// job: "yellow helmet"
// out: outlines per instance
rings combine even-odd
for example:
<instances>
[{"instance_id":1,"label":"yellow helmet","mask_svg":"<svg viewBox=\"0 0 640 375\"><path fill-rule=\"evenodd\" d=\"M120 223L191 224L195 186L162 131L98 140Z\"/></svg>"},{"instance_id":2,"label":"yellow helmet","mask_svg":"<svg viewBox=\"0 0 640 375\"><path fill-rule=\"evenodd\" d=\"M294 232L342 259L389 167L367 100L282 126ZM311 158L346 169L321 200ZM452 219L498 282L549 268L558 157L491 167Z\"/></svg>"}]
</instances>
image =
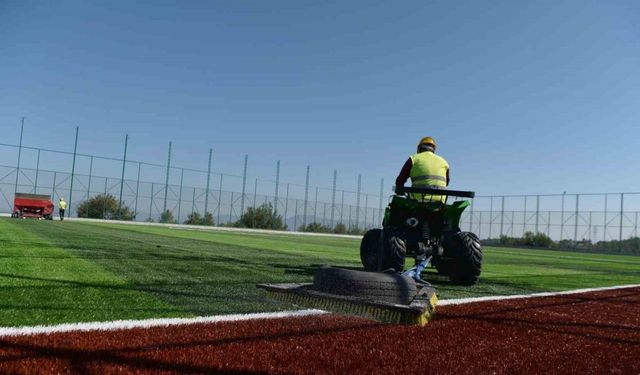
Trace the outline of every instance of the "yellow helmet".
<instances>
[{"instance_id":1,"label":"yellow helmet","mask_svg":"<svg viewBox=\"0 0 640 375\"><path fill-rule=\"evenodd\" d=\"M418 144L418 148L422 145L432 145L435 151L436 145L436 144L435 140L431 137L425 137L421 139Z\"/></svg>"}]
</instances>

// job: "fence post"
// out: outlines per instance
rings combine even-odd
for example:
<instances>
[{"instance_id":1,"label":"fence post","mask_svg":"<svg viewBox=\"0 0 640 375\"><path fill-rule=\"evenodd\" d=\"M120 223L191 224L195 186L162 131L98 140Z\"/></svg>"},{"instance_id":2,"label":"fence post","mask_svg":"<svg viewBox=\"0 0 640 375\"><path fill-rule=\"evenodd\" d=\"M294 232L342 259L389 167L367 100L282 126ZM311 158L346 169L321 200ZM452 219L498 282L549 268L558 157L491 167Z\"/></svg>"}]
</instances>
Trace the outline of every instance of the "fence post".
<instances>
[{"instance_id":1,"label":"fence post","mask_svg":"<svg viewBox=\"0 0 640 375\"><path fill-rule=\"evenodd\" d=\"M298 231L297 224L297 219L298 203L298 199L296 199L295 202L294 222L294 231Z\"/></svg>"},{"instance_id":2,"label":"fence post","mask_svg":"<svg viewBox=\"0 0 640 375\"><path fill-rule=\"evenodd\" d=\"M306 168L305 190L304 206L303 211L303 228L306 228L307 218L307 211L308 199L309 181L310 167L308 164Z\"/></svg>"},{"instance_id":3,"label":"fence post","mask_svg":"<svg viewBox=\"0 0 640 375\"><path fill-rule=\"evenodd\" d=\"M153 220L152 215L152 211L154 195L154 184L152 181L150 200L149 218L149 221Z\"/></svg>"},{"instance_id":4,"label":"fence post","mask_svg":"<svg viewBox=\"0 0 640 375\"><path fill-rule=\"evenodd\" d=\"M514 221L515 211L512 210L511 220L510 231L510 236L513 237L514 235Z\"/></svg>"},{"instance_id":5,"label":"fence post","mask_svg":"<svg viewBox=\"0 0 640 375\"><path fill-rule=\"evenodd\" d=\"M70 189L69 198L68 208L69 214L68 216L71 217L72 213L71 207L72 203L73 186L75 171L75 164L77 152L78 134L79 128L80 127L76 126L75 143L74 148L73 159L71 175Z\"/></svg>"},{"instance_id":6,"label":"fence post","mask_svg":"<svg viewBox=\"0 0 640 375\"><path fill-rule=\"evenodd\" d=\"M489 236L488 238L490 239L492 235L492 231L493 215L493 204L494 196L491 196L490 205L490 212L489 231Z\"/></svg>"},{"instance_id":7,"label":"fence post","mask_svg":"<svg viewBox=\"0 0 640 375\"><path fill-rule=\"evenodd\" d=\"M21 154L22 145L23 137L24 121L24 117L22 117L21 122L21 127L19 143L18 152L18 157L16 171L16 175L14 191L14 197L17 192L18 188L18 183L20 170Z\"/></svg>"},{"instance_id":8,"label":"fence post","mask_svg":"<svg viewBox=\"0 0 640 375\"><path fill-rule=\"evenodd\" d=\"M289 196L289 191L290 185L288 182L287 185L286 192L285 205L284 222L286 226L288 210ZM295 227L294 230L295 232Z\"/></svg>"},{"instance_id":9,"label":"fence post","mask_svg":"<svg viewBox=\"0 0 640 375\"><path fill-rule=\"evenodd\" d=\"M364 216L364 228L362 229L366 229L367 227L368 209L368 195L370 194L365 194L365 199Z\"/></svg>"},{"instance_id":10,"label":"fence post","mask_svg":"<svg viewBox=\"0 0 640 375\"><path fill-rule=\"evenodd\" d=\"M547 230L547 236L551 237L550 234L550 229L551 223L550 225L551 219L551 211L548 211L548 215Z\"/></svg>"},{"instance_id":11,"label":"fence post","mask_svg":"<svg viewBox=\"0 0 640 375\"><path fill-rule=\"evenodd\" d=\"M327 205L325 201L323 204L324 205L323 214L323 225L327 225L326 222L326 207ZM330 227L333 228L333 226Z\"/></svg>"},{"instance_id":12,"label":"fence post","mask_svg":"<svg viewBox=\"0 0 640 375\"><path fill-rule=\"evenodd\" d=\"M103 199L103 209L102 218L105 219L106 217L106 199ZM108 179L109 178L105 177L104 184L104 195L106 198L107 193Z\"/></svg>"},{"instance_id":13,"label":"fence post","mask_svg":"<svg viewBox=\"0 0 640 375\"><path fill-rule=\"evenodd\" d=\"M184 172L184 168L181 168L180 186L179 190L178 207L177 220L179 224L180 222L181 210L181 206L183 187L183 182Z\"/></svg>"},{"instance_id":14,"label":"fence post","mask_svg":"<svg viewBox=\"0 0 640 375\"><path fill-rule=\"evenodd\" d=\"M378 222L381 226L382 225L383 217L383 204L384 184L384 178L382 178L381 181L380 186L380 190L378 218Z\"/></svg>"},{"instance_id":15,"label":"fence post","mask_svg":"<svg viewBox=\"0 0 640 375\"><path fill-rule=\"evenodd\" d=\"M343 218L344 206L344 190L342 190L341 193L341 201L340 218L340 224L341 222L344 226Z\"/></svg>"},{"instance_id":16,"label":"fence post","mask_svg":"<svg viewBox=\"0 0 640 375\"><path fill-rule=\"evenodd\" d=\"M539 207L540 195L537 195L536 198L536 212L535 231L537 235L539 231Z\"/></svg>"},{"instance_id":17,"label":"fence post","mask_svg":"<svg viewBox=\"0 0 640 375\"><path fill-rule=\"evenodd\" d=\"M335 225L334 222L335 202L336 195L337 177L337 170L334 169L333 177L332 192L332 197L330 215L331 225L332 229Z\"/></svg>"},{"instance_id":18,"label":"fence post","mask_svg":"<svg viewBox=\"0 0 640 375\"><path fill-rule=\"evenodd\" d=\"M579 199L580 195L578 194L576 194L576 201L575 216L574 235L574 246L578 245L577 244L578 226L579 204Z\"/></svg>"},{"instance_id":19,"label":"fence post","mask_svg":"<svg viewBox=\"0 0 640 375\"><path fill-rule=\"evenodd\" d=\"M319 188L320 187L316 186L315 195L314 212L314 222L316 222L318 221L317 214L318 198ZM323 224L324 226L324 223Z\"/></svg>"},{"instance_id":20,"label":"fence post","mask_svg":"<svg viewBox=\"0 0 640 375\"><path fill-rule=\"evenodd\" d=\"M561 241L563 239L564 231L564 212L565 200L565 196L566 192L563 192L562 198L561 211L561 221L560 236L559 240Z\"/></svg>"},{"instance_id":21,"label":"fence post","mask_svg":"<svg viewBox=\"0 0 640 375\"><path fill-rule=\"evenodd\" d=\"M638 223L638 211L635 212L635 216L634 233L634 237L637 237L638 235L637 231Z\"/></svg>"},{"instance_id":22,"label":"fence post","mask_svg":"<svg viewBox=\"0 0 640 375\"><path fill-rule=\"evenodd\" d=\"M478 236L481 240L482 232L482 211L480 211L479 218L479 225Z\"/></svg>"},{"instance_id":23,"label":"fence post","mask_svg":"<svg viewBox=\"0 0 640 375\"><path fill-rule=\"evenodd\" d=\"M163 213L166 211L168 191L169 180L170 170L171 160L172 146L172 142L170 141L169 143L168 154L165 183L164 197L163 206Z\"/></svg>"},{"instance_id":24,"label":"fence post","mask_svg":"<svg viewBox=\"0 0 640 375\"><path fill-rule=\"evenodd\" d=\"M41 150L39 148L38 150L37 157L36 174L34 184L34 194L37 194L37 186L39 171L40 154Z\"/></svg>"},{"instance_id":25,"label":"fence post","mask_svg":"<svg viewBox=\"0 0 640 375\"><path fill-rule=\"evenodd\" d=\"M588 233L590 243L592 240L592 233L591 235L592 229L592 211L589 211L589 235Z\"/></svg>"},{"instance_id":26,"label":"fence post","mask_svg":"<svg viewBox=\"0 0 640 375\"><path fill-rule=\"evenodd\" d=\"M233 211L234 197L234 193L235 192L231 191L230 212L230 221L233 221Z\"/></svg>"},{"instance_id":27,"label":"fence post","mask_svg":"<svg viewBox=\"0 0 640 375\"><path fill-rule=\"evenodd\" d=\"M128 134L126 134L125 139L125 143L123 159L121 178L120 184L119 201L118 210L120 215L121 210L122 206L122 199L124 183L126 161L128 142Z\"/></svg>"},{"instance_id":28,"label":"fence post","mask_svg":"<svg viewBox=\"0 0 640 375\"><path fill-rule=\"evenodd\" d=\"M356 223L355 227L358 228L359 228L359 217L360 205L361 185L361 174L358 175L357 195L356 215Z\"/></svg>"},{"instance_id":29,"label":"fence post","mask_svg":"<svg viewBox=\"0 0 640 375\"><path fill-rule=\"evenodd\" d=\"M527 200L528 196L526 194L524 197L524 202L523 221L523 230L522 235L524 238L524 233L526 232L527 214Z\"/></svg>"},{"instance_id":30,"label":"fence post","mask_svg":"<svg viewBox=\"0 0 640 375\"><path fill-rule=\"evenodd\" d=\"M475 197L471 199L470 212L470 229L468 229L472 232L474 232L473 229L473 225L474 209Z\"/></svg>"},{"instance_id":31,"label":"fence post","mask_svg":"<svg viewBox=\"0 0 640 375\"><path fill-rule=\"evenodd\" d=\"M137 215L137 211L139 195L140 174L141 168L141 162L138 162L137 180L136 187L136 196L135 203L134 214ZM92 164L93 158L92 156L91 162L91 166Z\"/></svg>"},{"instance_id":32,"label":"fence post","mask_svg":"<svg viewBox=\"0 0 640 375\"><path fill-rule=\"evenodd\" d=\"M258 178L255 178L254 187L253 205L254 209L255 208L258 206L256 205L257 199L257 194Z\"/></svg>"},{"instance_id":33,"label":"fence post","mask_svg":"<svg viewBox=\"0 0 640 375\"><path fill-rule=\"evenodd\" d=\"M89 177L87 189L87 198L88 200L90 196L90 192L92 177L92 172L93 160L93 156L90 157L90 162Z\"/></svg>"},{"instance_id":34,"label":"fence post","mask_svg":"<svg viewBox=\"0 0 640 375\"><path fill-rule=\"evenodd\" d=\"M52 188L52 200L55 200L56 193L55 190L56 186L57 172L54 171L53 185Z\"/></svg>"},{"instance_id":35,"label":"fence post","mask_svg":"<svg viewBox=\"0 0 640 375\"><path fill-rule=\"evenodd\" d=\"M194 213L196 209L195 208L195 193L196 189L195 186L192 190L192 214Z\"/></svg>"},{"instance_id":36,"label":"fence post","mask_svg":"<svg viewBox=\"0 0 640 375\"><path fill-rule=\"evenodd\" d=\"M348 226L349 229L352 229L351 216L352 207L353 206L349 205L349 212L348 221L349 225Z\"/></svg>"},{"instance_id":37,"label":"fence post","mask_svg":"<svg viewBox=\"0 0 640 375\"><path fill-rule=\"evenodd\" d=\"M209 151L208 158L207 179L206 185L205 200L204 214L206 217L206 215L208 211L208 204L210 188L211 165L212 161L212 148L210 148Z\"/></svg>"},{"instance_id":38,"label":"fence post","mask_svg":"<svg viewBox=\"0 0 640 375\"><path fill-rule=\"evenodd\" d=\"M503 194L501 201L501 211L500 230L500 236L504 235L503 234L504 215L504 209L505 197Z\"/></svg>"},{"instance_id":39,"label":"fence post","mask_svg":"<svg viewBox=\"0 0 640 375\"><path fill-rule=\"evenodd\" d=\"M258 178L255 178L254 188L253 205L254 211L254 215L252 215L253 223L253 228L255 228L255 221L256 217L255 212L257 196L257 190L258 182Z\"/></svg>"},{"instance_id":40,"label":"fence post","mask_svg":"<svg viewBox=\"0 0 640 375\"><path fill-rule=\"evenodd\" d=\"M608 202L608 194L605 194L604 197L605 198L604 203L604 217L603 236L603 241L607 241L607 228L608 224L607 220L608 206L607 208Z\"/></svg>"},{"instance_id":41,"label":"fence post","mask_svg":"<svg viewBox=\"0 0 640 375\"><path fill-rule=\"evenodd\" d=\"M223 175L221 172L220 177L219 190L219 194L217 206L217 219L218 225L220 225L221 205L222 196L223 180ZM206 216L206 211L205 214Z\"/></svg>"},{"instance_id":42,"label":"fence post","mask_svg":"<svg viewBox=\"0 0 640 375\"><path fill-rule=\"evenodd\" d=\"M619 238L619 250L622 250L622 238L623 228L624 208L624 193L620 193L620 219Z\"/></svg>"},{"instance_id":43,"label":"fence post","mask_svg":"<svg viewBox=\"0 0 640 375\"><path fill-rule=\"evenodd\" d=\"M244 160L243 177L242 190L240 215L241 217L244 211L244 202L246 187L247 168L248 160L248 154L245 154Z\"/></svg>"},{"instance_id":44,"label":"fence post","mask_svg":"<svg viewBox=\"0 0 640 375\"><path fill-rule=\"evenodd\" d=\"M280 167L280 160L278 160L276 166L276 177L275 188L274 207L274 212L277 213L278 209L278 199L279 187Z\"/></svg>"}]
</instances>

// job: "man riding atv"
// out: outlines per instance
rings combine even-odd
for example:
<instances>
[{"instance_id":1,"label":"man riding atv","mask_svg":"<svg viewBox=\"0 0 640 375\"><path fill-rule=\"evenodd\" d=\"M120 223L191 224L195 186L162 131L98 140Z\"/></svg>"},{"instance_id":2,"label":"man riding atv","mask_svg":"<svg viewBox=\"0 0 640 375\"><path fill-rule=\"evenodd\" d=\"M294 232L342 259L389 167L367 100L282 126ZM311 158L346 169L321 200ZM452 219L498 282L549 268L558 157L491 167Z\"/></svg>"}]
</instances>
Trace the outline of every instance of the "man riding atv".
<instances>
[{"instance_id":1,"label":"man riding atv","mask_svg":"<svg viewBox=\"0 0 640 375\"><path fill-rule=\"evenodd\" d=\"M401 189L410 177L412 182L412 187L439 187L446 188L449 184L450 180L449 173L449 166L446 160L440 156L435 154L436 146L435 140L431 137L424 137L419 142L417 146L417 153L410 156L402 168L396 180L396 190ZM440 201L444 202L445 196L432 196L424 197L430 201ZM414 197L416 200L420 197Z\"/></svg>"},{"instance_id":2,"label":"man riding atv","mask_svg":"<svg viewBox=\"0 0 640 375\"><path fill-rule=\"evenodd\" d=\"M436 144L432 137L425 137L419 141L417 152L408 159L396 181L395 193L386 209L381 229L370 229L363 237L360 250L361 260L365 270L374 272L393 270L411 277L419 282L423 282L420 276L423 270L430 264L435 267L440 274L448 275L453 283L471 286L477 282L481 272L482 258L482 251L479 237L470 232L463 232L460 228L460 220L464 209L470 205L470 201L458 200L447 204L447 197L474 198L475 192L449 190L449 166L445 159L435 154ZM409 270L405 270L405 260L409 255L415 259L415 266ZM412 187L403 187L409 177L412 181Z\"/></svg>"}]
</instances>

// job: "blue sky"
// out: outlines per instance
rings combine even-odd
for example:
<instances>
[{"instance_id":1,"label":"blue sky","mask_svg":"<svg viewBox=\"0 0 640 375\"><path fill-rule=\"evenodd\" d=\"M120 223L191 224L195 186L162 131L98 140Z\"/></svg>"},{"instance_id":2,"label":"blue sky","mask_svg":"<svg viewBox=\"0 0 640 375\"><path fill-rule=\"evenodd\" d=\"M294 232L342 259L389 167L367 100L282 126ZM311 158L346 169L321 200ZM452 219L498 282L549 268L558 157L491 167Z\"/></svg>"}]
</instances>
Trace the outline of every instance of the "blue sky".
<instances>
[{"instance_id":1,"label":"blue sky","mask_svg":"<svg viewBox=\"0 0 640 375\"><path fill-rule=\"evenodd\" d=\"M377 193L381 177L389 187L419 138L430 134L439 142L438 152L451 162L452 187L488 194L639 191L640 126L640 3L633 1L347 1L281 1L153 2L0 1L0 130L3 143L18 143L20 116L25 116L25 145L72 150L75 125L80 127L79 152L115 157L122 155L124 135L130 134L129 159L165 163L168 140L173 142L173 165L206 170L208 148L214 148L214 170L240 175L244 154L249 153L249 175L273 179L276 159L282 160L282 180L304 184L305 165L311 165L311 183L330 187L333 170L338 169L340 187L354 189L358 173L363 173L364 190ZM13 165L16 152L0 148L4 165Z\"/></svg>"}]
</instances>

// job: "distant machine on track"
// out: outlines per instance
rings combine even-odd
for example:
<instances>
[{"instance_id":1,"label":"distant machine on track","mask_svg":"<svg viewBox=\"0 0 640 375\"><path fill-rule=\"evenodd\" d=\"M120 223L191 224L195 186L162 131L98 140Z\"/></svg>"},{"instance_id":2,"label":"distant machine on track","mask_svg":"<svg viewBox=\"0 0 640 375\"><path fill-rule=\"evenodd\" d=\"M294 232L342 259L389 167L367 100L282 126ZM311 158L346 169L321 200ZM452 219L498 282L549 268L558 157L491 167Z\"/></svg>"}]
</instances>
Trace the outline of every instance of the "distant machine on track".
<instances>
[{"instance_id":1,"label":"distant machine on track","mask_svg":"<svg viewBox=\"0 0 640 375\"><path fill-rule=\"evenodd\" d=\"M54 205L51 196L38 194L20 193L15 193L14 204L12 215L13 218L29 218L53 220Z\"/></svg>"}]
</instances>

